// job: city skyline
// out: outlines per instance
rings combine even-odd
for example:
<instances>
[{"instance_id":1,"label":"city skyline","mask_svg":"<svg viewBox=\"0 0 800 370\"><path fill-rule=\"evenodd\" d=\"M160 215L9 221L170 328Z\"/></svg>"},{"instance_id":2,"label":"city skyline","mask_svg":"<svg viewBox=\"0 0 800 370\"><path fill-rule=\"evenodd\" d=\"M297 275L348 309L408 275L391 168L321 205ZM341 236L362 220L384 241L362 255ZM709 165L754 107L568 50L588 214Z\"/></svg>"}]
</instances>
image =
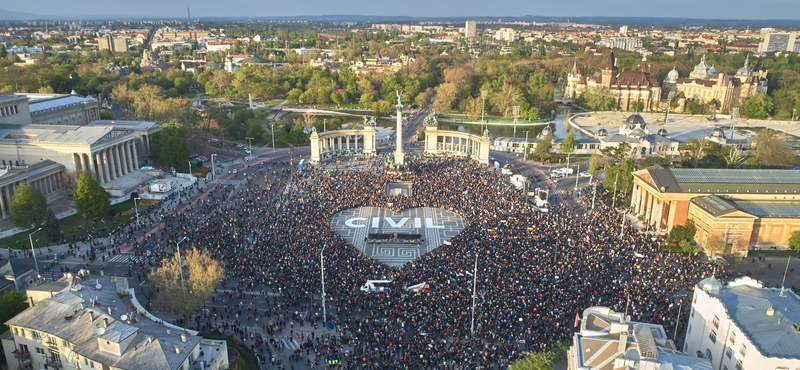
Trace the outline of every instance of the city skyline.
<instances>
[{"instance_id":1,"label":"city skyline","mask_svg":"<svg viewBox=\"0 0 800 370\"><path fill-rule=\"evenodd\" d=\"M400 4L359 0L342 3L313 0L307 2L283 3L260 2L252 0L230 0L223 7L216 2L202 0L189 3L165 3L152 0L141 0L138 7L131 9L128 3L117 0L89 0L82 2L80 7L75 7L73 3L53 0L42 0L34 2L18 2L4 4L0 11L0 18L24 19L28 14L33 18L124 18L151 17L181 19L186 17L186 6L191 8L192 18L223 17L280 17L333 15L419 17L431 18L442 17L473 17L477 18L533 16L554 17L629 17L752 20L792 20L791 14L800 14L800 2L792 0L762 0L755 8L752 2L715 0L702 2L691 0L677 0L670 2L658 2L647 0L648 4L632 0L607 0L600 8L597 2L590 0L571 0L559 2L541 2L533 3L520 0L504 0L492 2L469 0L465 1L445 0L432 3L419 0L406 1Z\"/></svg>"}]
</instances>

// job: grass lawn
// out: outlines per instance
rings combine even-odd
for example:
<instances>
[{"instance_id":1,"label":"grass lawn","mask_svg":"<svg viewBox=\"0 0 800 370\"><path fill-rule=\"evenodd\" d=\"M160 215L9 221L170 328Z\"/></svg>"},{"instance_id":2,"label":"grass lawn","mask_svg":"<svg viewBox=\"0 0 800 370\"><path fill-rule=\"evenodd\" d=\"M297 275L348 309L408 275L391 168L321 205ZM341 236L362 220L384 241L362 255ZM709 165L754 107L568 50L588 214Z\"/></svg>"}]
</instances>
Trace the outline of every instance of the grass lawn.
<instances>
[{"instance_id":1,"label":"grass lawn","mask_svg":"<svg viewBox=\"0 0 800 370\"><path fill-rule=\"evenodd\" d=\"M748 253L748 257L756 257L762 255L766 257L797 257L798 253L796 250L750 250Z\"/></svg>"},{"instance_id":2,"label":"grass lawn","mask_svg":"<svg viewBox=\"0 0 800 370\"><path fill-rule=\"evenodd\" d=\"M93 224L95 225L95 229L94 234L101 236L106 236L117 226L130 221L135 212L125 212L134 209L133 201L129 200L110 206L115 216L111 216L107 215L99 218L95 221L91 218L86 219L81 215L73 215L60 220L60 224L64 237L64 242L70 242L86 237ZM32 230L28 230L0 239L0 248L5 249L10 248L15 249L30 248L30 240L28 235ZM43 247L47 245L44 237L44 233L40 231L33 236L34 240L34 244ZM139 203L140 212L146 206Z\"/></svg>"}]
</instances>

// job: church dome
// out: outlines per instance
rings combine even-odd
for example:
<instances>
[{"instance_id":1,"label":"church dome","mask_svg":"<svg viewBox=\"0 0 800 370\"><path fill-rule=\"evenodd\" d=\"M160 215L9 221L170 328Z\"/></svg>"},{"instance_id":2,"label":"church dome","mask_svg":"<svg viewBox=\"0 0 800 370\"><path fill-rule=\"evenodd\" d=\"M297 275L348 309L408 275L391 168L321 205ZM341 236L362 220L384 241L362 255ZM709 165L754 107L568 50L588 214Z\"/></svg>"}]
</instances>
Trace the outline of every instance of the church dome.
<instances>
[{"instance_id":1,"label":"church dome","mask_svg":"<svg viewBox=\"0 0 800 370\"><path fill-rule=\"evenodd\" d=\"M709 73L712 74L718 74L718 70L714 67L716 66L712 66L709 70Z\"/></svg>"},{"instance_id":2,"label":"church dome","mask_svg":"<svg viewBox=\"0 0 800 370\"><path fill-rule=\"evenodd\" d=\"M669 72L668 73L666 78L664 79L667 81L672 82L676 82L679 77L679 72L673 66L673 69Z\"/></svg>"},{"instance_id":3,"label":"church dome","mask_svg":"<svg viewBox=\"0 0 800 370\"><path fill-rule=\"evenodd\" d=\"M753 71L748 67L743 67L739 69L736 74L737 77L752 77L753 75Z\"/></svg>"},{"instance_id":4,"label":"church dome","mask_svg":"<svg viewBox=\"0 0 800 370\"><path fill-rule=\"evenodd\" d=\"M643 129L647 126L644 119L639 113L635 113L631 115L626 119L626 125L633 126L639 126L639 128Z\"/></svg>"},{"instance_id":5,"label":"church dome","mask_svg":"<svg viewBox=\"0 0 800 370\"><path fill-rule=\"evenodd\" d=\"M602 128L598 130L597 136L602 137L606 137L608 134L607 130L603 128Z\"/></svg>"},{"instance_id":6,"label":"church dome","mask_svg":"<svg viewBox=\"0 0 800 370\"><path fill-rule=\"evenodd\" d=\"M658 130L657 134L664 137L668 136L668 133L666 129L662 128Z\"/></svg>"}]
</instances>

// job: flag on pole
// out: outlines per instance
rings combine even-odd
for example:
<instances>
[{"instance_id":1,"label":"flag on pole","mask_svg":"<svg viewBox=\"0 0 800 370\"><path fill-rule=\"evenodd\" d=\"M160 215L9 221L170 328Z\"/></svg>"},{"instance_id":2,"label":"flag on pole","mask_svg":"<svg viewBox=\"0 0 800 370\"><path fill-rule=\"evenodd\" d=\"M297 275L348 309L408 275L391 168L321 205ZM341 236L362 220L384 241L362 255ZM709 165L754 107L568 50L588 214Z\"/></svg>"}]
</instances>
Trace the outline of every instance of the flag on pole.
<instances>
[{"instance_id":1,"label":"flag on pole","mask_svg":"<svg viewBox=\"0 0 800 370\"><path fill-rule=\"evenodd\" d=\"M574 326L577 328L579 326L580 322L580 317L579 313L576 313L575 324Z\"/></svg>"}]
</instances>

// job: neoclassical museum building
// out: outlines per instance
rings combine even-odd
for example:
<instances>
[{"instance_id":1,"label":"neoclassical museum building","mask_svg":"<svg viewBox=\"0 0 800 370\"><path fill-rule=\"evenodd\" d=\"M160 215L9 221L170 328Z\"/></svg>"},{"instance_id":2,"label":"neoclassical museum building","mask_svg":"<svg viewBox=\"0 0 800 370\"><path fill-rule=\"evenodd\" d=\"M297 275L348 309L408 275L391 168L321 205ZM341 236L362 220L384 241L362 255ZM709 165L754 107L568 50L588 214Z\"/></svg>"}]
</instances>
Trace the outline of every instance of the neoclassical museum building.
<instances>
[{"instance_id":1,"label":"neoclassical museum building","mask_svg":"<svg viewBox=\"0 0 800 370\"><path fill-rule=\"evenodd\" d=\"M5 94L0 96L0 177L0 215L4 218L10 216L10 201L19 183L27 183L47 195L63 187L66 174L89 173L103 186L109 189L121 184L121 179L139 169L139 160L149 154L150 139L160 128L156 122L122 121L107 121L99 120L100 103L94 99L71 95Z\"/></svg>"}]
</instances>

